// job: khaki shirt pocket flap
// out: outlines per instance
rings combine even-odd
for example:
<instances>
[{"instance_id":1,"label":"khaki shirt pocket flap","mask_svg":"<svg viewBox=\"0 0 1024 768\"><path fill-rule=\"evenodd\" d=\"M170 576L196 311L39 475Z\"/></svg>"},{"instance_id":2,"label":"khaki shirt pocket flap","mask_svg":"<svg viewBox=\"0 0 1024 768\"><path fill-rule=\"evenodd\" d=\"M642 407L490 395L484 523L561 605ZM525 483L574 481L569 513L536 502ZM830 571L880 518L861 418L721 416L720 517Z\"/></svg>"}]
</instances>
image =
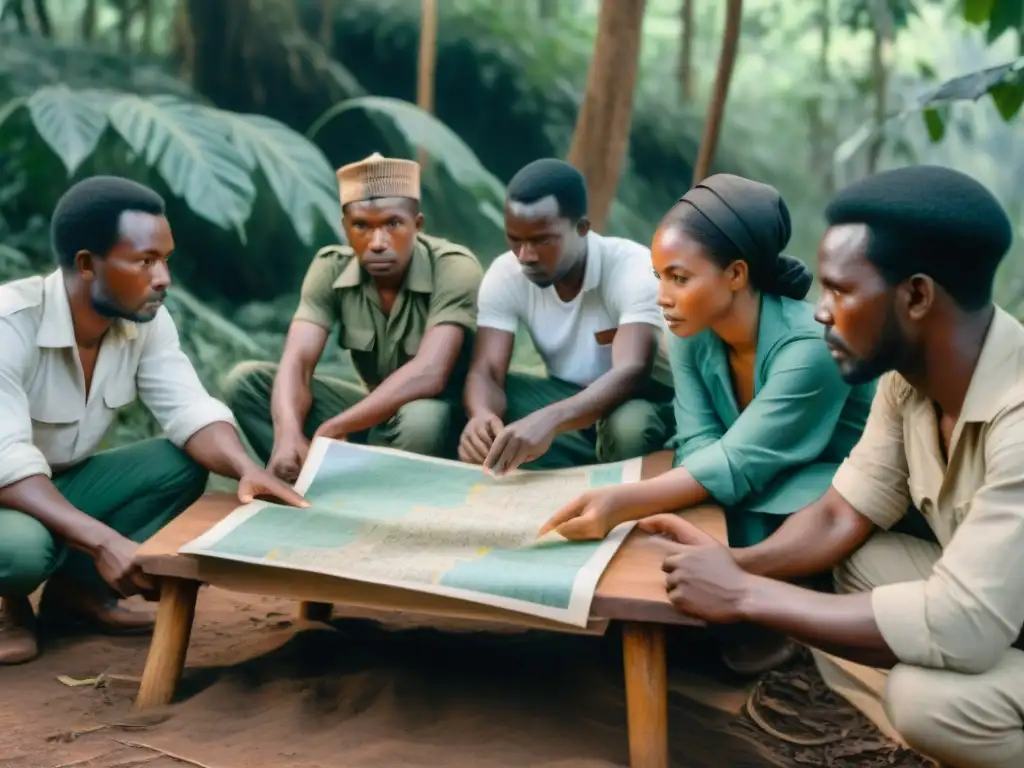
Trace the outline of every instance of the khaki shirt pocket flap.
<instances>
[{"instance_id":1,"label":"khaki shirt pocket flap","mask_svg":"<svg viewBox=\"0 0 1024 768\"><path fill-rule=\"evenodd\" d=\"M413 333L409 333L404 337L402 344L403 351L410 356L415 356L418 352L422 342L423 334Z\"/></svg>"},{"instance_id":2,"label":"khaki shirt pocket flap","mask_svg":"<svg viewBox=\"0 0 1024 768\"><path fill-rule=\"evenodd\" d=\"M115 383L113 383L103 392L103 399L106 406L113 410L117 410L133 403L137 398L137 388L134 380L126 377L119 380Z\"/></svg>"},{"instance_id":3,"label":"khaki shirt pocket flap","mask_svg":"<svg viewBox=\"0 0 1024 768\"><path fill-rule=\"evenodd\" d=\"M31 420L38 423L55 426L66 426L75 424L81 420L84 414L84 404L78 404L74 395L51 393L43 397L31 401L29 408Z\"/></svg>"},{"instance_id":4,"label":"khaki shirt pocket flap","mask_svg":"<svg viewBox=\"0 0 1024 768\"><path fill-rule=\"evenodd\" d=\"M341 335L343 347L350 350L361 351L369 351L373 349L375 340L375 332L371 329L346 326L343 330Z\"/></svg>"}]
</instances>

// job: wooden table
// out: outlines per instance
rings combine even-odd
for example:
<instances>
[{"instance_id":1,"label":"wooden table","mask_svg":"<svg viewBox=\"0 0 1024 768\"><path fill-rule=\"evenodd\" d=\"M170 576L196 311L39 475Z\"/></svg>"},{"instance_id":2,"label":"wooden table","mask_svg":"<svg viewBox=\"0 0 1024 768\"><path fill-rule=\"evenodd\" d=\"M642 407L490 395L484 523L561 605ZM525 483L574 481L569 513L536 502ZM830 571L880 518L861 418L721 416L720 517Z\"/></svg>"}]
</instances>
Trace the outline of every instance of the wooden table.
<instances>
[{"instance_id":1,"label":"wooden table","mask_svg":"<svg viewBox=\"0 0 1024 768\"><path fill-rule=\"evenodd\" d=\"M631 768L668 768L667 688L664 625L694 625L700 623L676 611L666 598L662 569L663 551L651 537L634 529L612 559L599 582L592 602L590 623L584 630L513 612L444 597L315 574L179 554L178 548L207 531L240 504L231 494L208 494L142 545L138 555L144 571L160 580L160 597L154 633L135 706L140 710L169 703L181 678L193 622L198 588L201 582L238 592L298 599L303 617L326 620L334 605L419 616L438 616L468 620L481 625L523 626L563 632L601 633L611 620L622 622L627 719ZM670 466L668 455L660 454L644 459L643 477L659 474Z\"/></svg>"}]
</instances>

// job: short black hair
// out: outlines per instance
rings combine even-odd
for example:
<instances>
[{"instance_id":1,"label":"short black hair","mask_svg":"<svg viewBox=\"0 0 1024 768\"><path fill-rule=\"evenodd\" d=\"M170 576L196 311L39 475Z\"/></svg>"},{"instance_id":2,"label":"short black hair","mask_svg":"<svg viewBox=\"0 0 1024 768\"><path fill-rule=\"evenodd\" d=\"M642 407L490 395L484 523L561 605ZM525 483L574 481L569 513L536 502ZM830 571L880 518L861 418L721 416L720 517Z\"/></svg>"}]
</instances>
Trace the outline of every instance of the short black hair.
<instances>
[{"instance_id":1,"label":"short black hair","mask_svg":"<svg viewBox=\"0 0 1024 768\"><path fill-rule=\"evenodd\" d=\"M158 193L143 185L125 178L112 176L93 176L76 183L65 192L56 205L51 222L51 243L59 265L65 269L73 266L76 253L85 250L102 257L111 250L121 237L119 227L121 214L126 211L136 211L156 215L165 215L165 201Z\"/></svg>"},{"instance_id":2,"label":"short black hair","mask_svg":"<svg viewBox=\"0 0 1024 768\"><path fill-rule=\"evenodd\" d=\"M554 158L546 158L534 161L521 168L511 179L507 187L507 198L511 201L529 204L549 196L554 197L558 204L560 215L574 222L586 216L588 209L588 196L585 180L580 171L564 161Z\"/></svg>"},{"instance_id":3,"label":"short black hair","mask_svg":"<svg viewBox=\"0 0 1024 768\"><path fill-rule=\"evenodd\" d=\"M825 216L830 225L858 223L866 225L869 231L867 257L879 270L889 284L894 285L916 273L928 274L965 310L971 311L983 308L991 302L994 278L1000 263L1009 250L1013 236L1012 225L1004 209L988 189L971 177L949 168L921 164L875 174L852 184L839 192L826 207Z\"/></svg>"}]
</instances>

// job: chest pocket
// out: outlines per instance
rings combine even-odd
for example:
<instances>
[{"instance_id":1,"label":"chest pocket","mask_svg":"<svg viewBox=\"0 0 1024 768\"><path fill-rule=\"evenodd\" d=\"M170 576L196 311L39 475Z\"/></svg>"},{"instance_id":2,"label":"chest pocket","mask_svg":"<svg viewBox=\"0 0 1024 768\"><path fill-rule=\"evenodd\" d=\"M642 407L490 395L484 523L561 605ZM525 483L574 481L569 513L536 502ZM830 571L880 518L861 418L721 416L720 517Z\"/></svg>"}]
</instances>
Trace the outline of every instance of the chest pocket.
<instances>
[{"instance_id":1,"label":"chest pocket","mask_svg":"<svg viewBox=\"0 0 1024 768\"><path fill-rule=\"evenodd\" d=\"M135 402L138 396L137 386L134 377L122 376L109 384L103 394L103 401L107 408L111 410L117 410L125 407Z\"/></svg>"},{"instance_id":2,"label":"chest pocket","mask_svg":"<svg viewBox=\"0 0 1024 768\"><path fill-rule=\"evenodd\" d=\"M375 332L371 329L345 326L340 335L341 346L344 348L354 352L368 352L372 351L375 345Z\"/></svg>"},{"instance_id":3,"label":"chest pocket","mask_svg":"<svg viewBox=\"0 0 1024 768\"><path fill-rule=\"evenodd\" d=\"M74 395L70 397L51 397L38 399L30 404L30 416L32 424L32 441L53 464L70 460L78 436L81 420L84 416L84 403L76 403Z\"/></svg>"},{"instance_id":4,"label":"chest pocket","mask_svg":"<svg viewBox=\"0 0 1024 768\"><path fill-rule=\"evenodd\" d=\"M402 349L405 355L409 358L414 357L418 352L422 342L423 334L419 333L411 332L404 339L402 343Z\"/></svg>"}]
</instances>

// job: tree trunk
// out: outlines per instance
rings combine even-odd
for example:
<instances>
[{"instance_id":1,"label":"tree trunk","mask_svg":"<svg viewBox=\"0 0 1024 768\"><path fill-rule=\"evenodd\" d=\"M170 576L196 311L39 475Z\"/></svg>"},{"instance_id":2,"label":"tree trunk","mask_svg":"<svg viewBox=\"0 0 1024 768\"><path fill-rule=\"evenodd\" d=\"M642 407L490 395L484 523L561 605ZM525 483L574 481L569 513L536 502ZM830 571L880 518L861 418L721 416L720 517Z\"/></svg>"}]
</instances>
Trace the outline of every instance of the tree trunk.
<instances>
[{"instance_id":1,"label":"tree trunk","mask_svg":"<svg viewBox=\"0 0 1024 768\"><path fill-rule=\"evenodd\" d=\"M871 10L874 32L871 60L873 87L875 100L874 113L875 133L870 142L867 151L867 174L876 173L884 143L884 134L882 129L888 110L888 84L890 64L892 58L893 20L886 0L872 0Z\"/></svg>"},{"instance_id":2,"label":"tree trunk","mask_svg":"<svg viewBox=\"0 0 1024 768\"><path fill-rule=\"evenodd\" d=\"M421 17L417 85L417 103L420 108L430 114L434 113L435 76L437 49L437 0L421 0ZM418 153L418 161L423 168L428 161L428 153L421 147Z\"/></svg>"},{"instance_id":3,"label":"tree trunk","mask_svg":"<svg viewBox=\"0 0 1024 768\"><path fill-rule=\"evenodd\" d=\"M176 21L176 53L195 89L223 109L271 116L304 133L331 106L361 93L357 84L346 80L344 71L300 25L294 0L232 0L228 2L211 2L207 0L180 0L179 15Z\"/></svg>"},{"instance_id":4,"label":"tree trunk","mask_svg":"<svg viewBox=\"0 0 1024 768\"><path fill-rule=\"evenodd\" d=\"M820 0L819 12L820 46L818 68L818 93L809 100L808 107L810 150L810 167L812 175L821 178L824 192L829 195L834 191L834 175L831 158L833 146L832 135L825 113L825 95L829 90L831 83L829 60L831 37L831 0Z\"/></svg>"},{"instance_id":5,"label":"tree trunk","mask_svg":"<svg viewBox=\"0 0 1024 768\"><path fill-rule=\"evenodd\" d=\"M47 38L52 38L52 25L48 9L45 0L33 0L33 8L40 33Z\"/></svg>"},{"instance_id":6,"label":"tree trunk","mask_svg":"<svg viewBox=\"0 0 1024 768\"><path fill-rule=\"evenodd\" d=\"M140 0L138 11L142 14L142 37L141 44L143 53L147 55L152 55L154 50L154 42L153 38L154 30L154 15L153 0Z\"/></svg>"},{"instance_id":7,"label":"tree trunk","mask_svg":"<svg viewBox=\"0 0 1024 768\"><path fill-rule=\"evenodd\" d=\"M118 4L120 13L119 17L118 30L119 50L123 53L130 53L131 44L130 33L132 19L134 12L134 7L131 0L119 0Z\"/></svg>"},{"instance_id":8,"label":"tree trunk","mask_svg":"<svg viewBox=\"0 0 1024 768\"><path fill-rule=\"evenodd\" d=\"M589 214L593 226L598 232L604 229L614 198L628 144L634 94L640 56L645 0L604 0L601 6L594 52L589 69L585 96L578 116L567 161L580 170L586 179L590 202Z\"/></svg>"},{"instance_id":9,"label":"tree trunk","mask_svg":"<svg viewBox=\"0 0 1024 768\"><path fill-rule=\"evenodd\" d=\"M321 45L328 51L332 50L333 46L334 28L334 4L333 0L321 0L321 22L319 32L319 40Z\"/></svg>"},{"instance_id":10,"label":"tree trunk","mask_svg":"<svg viewBox=\"0 0 1024 768\"><path fill-rule=\"evenodd\" d=\"M22 34L28 34L29 28L24 8L22 4L22 0L10 0L0 8L0 22L5 21L10 15L14 18L19 32Z\"/></svg>"},{"instance_id":11,"label":"tree trunk","mask_svg":"<svg viewBox=\"0 0 1024 768\"><path fill-rule=\"evenodd\" d=\"M732 74L738 49L743 0L727 0L725 27L722 48L719 58L714 87L705 124L697 159L694 166L693 185L697 184L709 175L723 121L725 108Z\"/></svg>"},{"instance_id":12,"label":"tree trunk","mask_svg":"<svg viewBox=\"0 0 1024 768\"><path fill-rule=\"evenodd\" d=\"M694 34L693 9L693 0L682 0L680 10L681 34L677 73L680 101L686 103L693 100L693 89L692 46Z\"/></svg>"},{"instance_id":13,"label":"tree trunk","mask_svg":"<svg viewBox=\"0 0 1024 768\"><path fill-rule=\"evenodd\" d=\"M87 0L81 19L81 34L84 41L90 42L94 39L97 25L98 7L98 0Z\"/></svg>"},{"instance_id":14,"label":"tree trunk","mask_svg":"<svg viewBox=\"0 0 1024 768\"><path fill-rule=\"evenodd\" d=\"M173 37L172 50L181 63L180 74L184 79L194 83L195 57L195 41L191 31L191 22L189 17L187 0L177 0L177 5L175 9L172 25L172 33Z\"/></svg>"},{"instance_id":15,"label":"tree trunk","mask_svg":"<svg viewBox=\"0 0 1024 768\"><path fill-rule=\"evenodd\" d=\"M558 17L558 4L557 0L538 0L538 4L537 6L539 18L543 20L552 20Z\"/></svg>"}]
</instances>

